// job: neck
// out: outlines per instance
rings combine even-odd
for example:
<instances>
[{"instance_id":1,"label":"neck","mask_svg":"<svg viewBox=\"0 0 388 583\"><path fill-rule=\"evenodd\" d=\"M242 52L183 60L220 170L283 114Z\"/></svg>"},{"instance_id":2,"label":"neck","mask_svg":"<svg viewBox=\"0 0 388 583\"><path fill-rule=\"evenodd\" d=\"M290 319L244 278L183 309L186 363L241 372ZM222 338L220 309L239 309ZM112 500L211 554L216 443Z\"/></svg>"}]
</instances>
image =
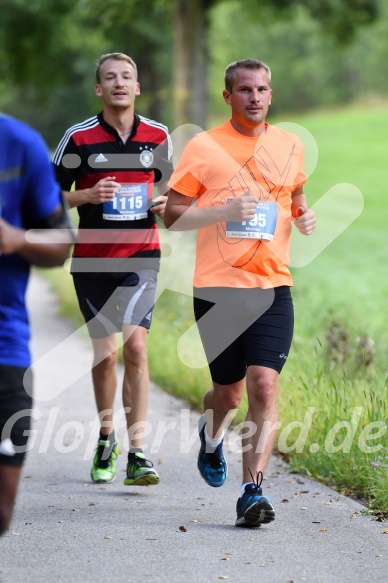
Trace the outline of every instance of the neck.
<instances>
[{"instance_id":1,"label":"neck","mask_svg":"<svg viewBox=\"0 0 388 583\"><path fill-rule=\"evenodd\" d=\"M263 121L258 124L246 125L247 124L241 125L236 119L232 118L231 123L232 127L239 133L247 137L258 137L262 134L266 132L267 127L265 122Z\"/></svg>"},{"instance_id":2,"label":"neck","mask_svg":"<svg viewBox=\"0 0 388 583\"><path fill-rule=\"evenodd\" d=\"M104 109L103 114L105 121L110 125L117 131L120 136L122 135L127 136L131 133L134 123L134 110L121 110Z\"/></svg>"}]
</instances>

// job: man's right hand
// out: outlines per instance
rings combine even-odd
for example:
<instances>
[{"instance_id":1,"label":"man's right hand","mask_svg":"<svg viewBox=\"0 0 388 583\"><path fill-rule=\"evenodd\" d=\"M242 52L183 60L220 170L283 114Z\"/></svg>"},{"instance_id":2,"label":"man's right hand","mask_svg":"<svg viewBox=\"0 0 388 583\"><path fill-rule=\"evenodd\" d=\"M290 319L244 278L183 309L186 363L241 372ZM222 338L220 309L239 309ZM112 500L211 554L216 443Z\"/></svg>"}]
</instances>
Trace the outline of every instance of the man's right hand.
<instances>
[{"instance_id":1,"label":"man's right hand","mask_svg":"<svg viewBox=\"0 0 388 583\"><path fill-rule=\"evenodd\" d=\"M258 199L251 194L251 189L244 193L244 194L238 197L232 199L231 201L227 202L224 208L224 212L225 220L230 221L239 222L252 220L256 213L257 203L258 205Z\"/></svg>"},{"instance_id":2,"label":"man's right hand","mask_svg":"<svg viewBox=\"0 0 388 583\"><path fill-rule=\"evenodd\" d=\"M85 198L85 203L100 204L112 200L114 196L116 189L121 187L121 185L115 181L117 177L112 176L110 177L106 177L97 182L93 187L84 190Z\"/></svg>"},{"instance_id":3,"label":"man's right hand","mask_svg":"<svg viewBox=\"0 0 388 583\"><path fill-rule=\"evenodd\" d=\"M25 245L25 231L22 229L11 225L2 218L0 216L0 254L8 254L12 253L17 252Z\"/></svg>"}]
</instances>

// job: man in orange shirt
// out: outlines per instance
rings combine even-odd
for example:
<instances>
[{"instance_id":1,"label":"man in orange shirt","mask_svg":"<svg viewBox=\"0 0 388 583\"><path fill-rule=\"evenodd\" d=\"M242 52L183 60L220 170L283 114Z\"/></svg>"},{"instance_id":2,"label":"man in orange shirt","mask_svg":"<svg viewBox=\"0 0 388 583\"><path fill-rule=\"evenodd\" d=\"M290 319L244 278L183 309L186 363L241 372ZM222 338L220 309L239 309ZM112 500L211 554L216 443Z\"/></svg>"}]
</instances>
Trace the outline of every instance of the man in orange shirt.
<instances>
[{"instance_id":1,"label":"man in orange shirt","mask_svg":"<svg viewBox=\"0 0 388 583\"><path fill-rule=\"evenodd\" d=\"M272 451L276 433L278 378L289 352L293 331L293 306L290 290L292 279L288 269L291 226L293 222L302 234L310 235L315 229L315 214L307 205L303 189L306 178L303 169L303 147L298 137L266 123L266 117L272 96L270 69L264 62L249 59L230 64L225 71L224 101L231 107L231 119L220 126L197 135L186 145L178 165L169 182L170 190L164 218L166 226L174 230L198 229L196 264L194 279L194 312L214 384L204 397L204 413L199 424L201 445L198 458L198 469L209 486L218 487L224 483L227 473L227 464L222 451L224 428L230 411L238 407L246 387L248 397L247 430L242 437L243 471L241 493L237 503L236 526L259 526L272 521L275 516L272 501L262 494L261 480Z\"/></svg>"}]
</instances>

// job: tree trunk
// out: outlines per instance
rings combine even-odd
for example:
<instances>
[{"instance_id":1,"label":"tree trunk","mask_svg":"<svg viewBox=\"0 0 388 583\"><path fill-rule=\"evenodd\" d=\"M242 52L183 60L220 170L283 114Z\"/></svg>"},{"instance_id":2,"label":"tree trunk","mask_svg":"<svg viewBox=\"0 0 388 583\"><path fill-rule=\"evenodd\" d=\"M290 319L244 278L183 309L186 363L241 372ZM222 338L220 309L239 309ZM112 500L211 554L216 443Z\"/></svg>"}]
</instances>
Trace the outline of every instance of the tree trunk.
<instances>
[{"instance_id":1,"label":"tree trunk","mask_svg":"<svg viewBox=\"0 0 388 583\"><path fill-rule=\"evenodd\" d=\"M175 129L182 125L192 123L206 129L208 106L208 82L207 75L208 69L207 48L206 44L208 24L206 10L209 4L206 0L175 0L175 32L174 65L173 94L174 113L173 124Z\"/></svg>"}]
</instances>

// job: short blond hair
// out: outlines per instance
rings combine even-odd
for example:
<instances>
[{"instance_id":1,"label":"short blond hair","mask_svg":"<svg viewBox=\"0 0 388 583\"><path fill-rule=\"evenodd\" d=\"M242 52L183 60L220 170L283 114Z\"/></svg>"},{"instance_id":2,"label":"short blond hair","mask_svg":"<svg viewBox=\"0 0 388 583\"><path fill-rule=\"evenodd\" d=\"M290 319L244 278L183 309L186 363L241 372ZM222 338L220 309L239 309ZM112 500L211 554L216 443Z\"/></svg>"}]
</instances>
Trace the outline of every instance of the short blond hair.
<instances>
[{"instance_id":1,"label":"short blond hair","mask_svg":"<svg viewBox=\"0 0 388 583\"><path fill-rule=\"evenodd\" d=\"M137 80L137 68L136 64L132 58L127 55L123 53L116 52L112 53L105 54L99 57L96 64L96 80L99 85L101 81L100 73L101 67L107 60L125 61L129 63L135 71L136 78Z\"/></svg>"},{"instance_id":2,"label":"short blond hair","mask_svg":"<svg viewBox=\"0 0 388 583\"><path fill-rule=\"evenodd\" d=\"M271 78L271 71L268 65L261 61L254 59L246 59L237 61L231 63L226 67L224 76L225 82L225 89L231 93L232 93L235 78L235 74L236 70L242 68L246 69L255 70L263 69L267 73L268 83L270 86Z\"/></svg>"}]
</instances>

